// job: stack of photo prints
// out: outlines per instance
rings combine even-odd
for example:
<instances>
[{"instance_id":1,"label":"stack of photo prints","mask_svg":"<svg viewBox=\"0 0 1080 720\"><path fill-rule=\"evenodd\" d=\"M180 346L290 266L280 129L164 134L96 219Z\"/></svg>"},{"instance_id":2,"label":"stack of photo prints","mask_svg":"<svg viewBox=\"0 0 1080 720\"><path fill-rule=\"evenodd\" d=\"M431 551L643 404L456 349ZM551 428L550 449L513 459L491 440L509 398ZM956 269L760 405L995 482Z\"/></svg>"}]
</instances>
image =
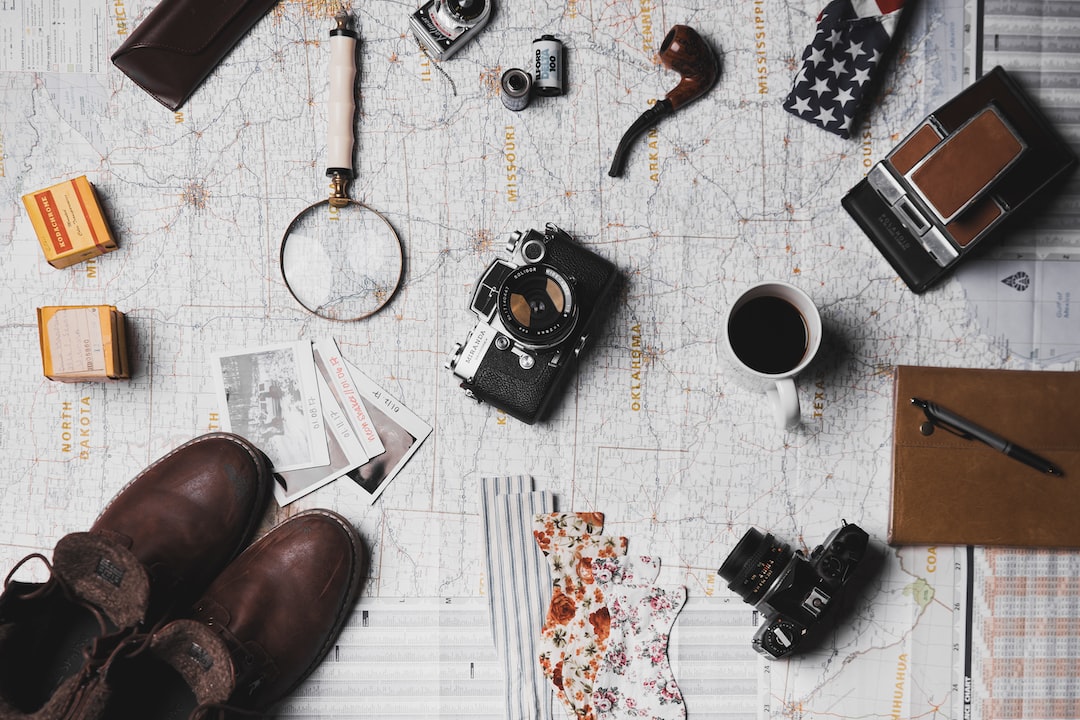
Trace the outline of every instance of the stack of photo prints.
<instances>
[{"instance_id":1,"label":"stack of photo prints","mask_svg":"<svg viewBox=\"0 0 1080 720\"><path fill-rule=\"evenodd\" d=\"M276 477L275 496L280 505L285 505L337 479L345 476L374 502L429 435L432 428L341 355L336 342L329 338L316 341L299 341L252 349L214 354L212 361L222 413L222 429L241 435L260 447L271 460Z\"/></svg>"}]
</instances>

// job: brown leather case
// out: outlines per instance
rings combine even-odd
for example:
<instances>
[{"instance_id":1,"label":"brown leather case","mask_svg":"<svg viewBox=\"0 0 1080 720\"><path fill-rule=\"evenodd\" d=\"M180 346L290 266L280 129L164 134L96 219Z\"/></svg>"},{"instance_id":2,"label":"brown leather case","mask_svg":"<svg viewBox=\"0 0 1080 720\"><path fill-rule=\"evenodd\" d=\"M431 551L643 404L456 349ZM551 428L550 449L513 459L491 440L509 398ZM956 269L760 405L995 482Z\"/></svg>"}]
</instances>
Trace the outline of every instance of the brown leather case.
<instances>
[{"instance_id":1,"label":"brown leather case","mask_svg":"<svg viewBox=\"0 0 1080 720\"><path fill-rule=\"evenodd\" d=\"M271 9L278 0L162 0L134 30L112 56L112 63L162 104L174 111L179 108L251 27Z\"/></svg>"},{"instance_id":2,"label":"brown leather case","mask_svg":"<svg viewBox=\"0 0 1080 720\"><path fill-rule=\"evenodd\" d=\"M992 545L1038 547L1080 547L1080 372L994 370L899 366L895 375L892 499L888 541L893 545ZM1063 477L1043 473L975 440L967 440L937 427L929 437L919 432L926 415L909 401L914 397L933 402L1020 446L1038 454L1063 470Z\"/></svg>"},{"instance_id":3,"label":"brown leather case","mask_svg":"<svg viewBox=\"0 0 1080 720\"><path fill-rule=\"evenodd\" d=\"M1003 173L1018 160L1025 147L1023 142L1006 123L999 113L988 107L973 118L958 131L928 153L921 165L910 173L910 181L945 222L949 222L972 204L984 198L984 194Z\"/></svg>"}]
</instances>

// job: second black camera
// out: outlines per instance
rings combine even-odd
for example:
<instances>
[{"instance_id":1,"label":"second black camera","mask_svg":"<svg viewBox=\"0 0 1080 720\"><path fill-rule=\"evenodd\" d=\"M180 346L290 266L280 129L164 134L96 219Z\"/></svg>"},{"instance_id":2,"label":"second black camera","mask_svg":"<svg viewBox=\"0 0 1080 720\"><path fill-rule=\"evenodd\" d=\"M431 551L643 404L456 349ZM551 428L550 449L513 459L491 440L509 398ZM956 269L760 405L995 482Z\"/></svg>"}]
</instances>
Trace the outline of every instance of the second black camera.
<instances>
[{"instance_id":1,"label":"second black camera","mask_svg":"<svg viewBox=\"0 0 1080 720\"><path fill-rule=\"evenodd\" d=\"M755 634L751 644L757 651L771 658L778 659L791 654L806 640L825 614L837 604L837 597L850 580L866 554L869 538L866 532L854 524L845 524L830 534L823 544L816 547L808 558L802 551L793 551L787 543L780 542L771 534L764 534L754 528L748 530L717 572L743 600L765 615L764 623Z\"/></svg>"}]
</instances>

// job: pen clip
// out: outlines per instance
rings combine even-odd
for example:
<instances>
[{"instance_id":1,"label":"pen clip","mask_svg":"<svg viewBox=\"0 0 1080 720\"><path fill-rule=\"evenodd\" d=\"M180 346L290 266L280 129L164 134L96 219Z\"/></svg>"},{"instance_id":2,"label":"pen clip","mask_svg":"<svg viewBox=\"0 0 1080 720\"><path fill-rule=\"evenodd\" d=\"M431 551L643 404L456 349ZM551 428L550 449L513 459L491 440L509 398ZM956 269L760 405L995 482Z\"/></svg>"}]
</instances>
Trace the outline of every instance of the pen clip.
<instances>
[{"instance_id":1,"label":"pen clip","mask_svg":"<svg viewBox=\"0 0 1080 720\"><path fill-rule=\"evenodd\" d=\"M957 427L937 416L934 412L930 403L913 397L910 402L923 410L926 420L920 427L920 432L924 435L931 435L935 427L940 428L961 438L967 440L971 440L976 439L972 434Z\"/></svg>"}]
</instances>

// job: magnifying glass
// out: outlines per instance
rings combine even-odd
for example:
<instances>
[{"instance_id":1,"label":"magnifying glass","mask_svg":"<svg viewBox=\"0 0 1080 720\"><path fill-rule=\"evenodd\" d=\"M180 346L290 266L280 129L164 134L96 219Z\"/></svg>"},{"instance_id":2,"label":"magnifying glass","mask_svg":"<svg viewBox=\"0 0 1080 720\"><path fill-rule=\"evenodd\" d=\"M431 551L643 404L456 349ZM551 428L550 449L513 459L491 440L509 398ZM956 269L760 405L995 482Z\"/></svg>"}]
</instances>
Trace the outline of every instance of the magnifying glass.
<instances>
[{"instance_id":1,"label":"magnifying glass","mask_svg":"<svg viewBox=\"0 0 1080 720\"><path fill-rule=\"evenodd\" d=\"M351 26L351 15L343 12L335 17L336 27L330 31L330 83L327 176L331 179L329 197L307 207L292 220L282 239L279 260L284 281L290 293L305 309L322 318L341 321L361 320L375 314L391 300L401 283L403 272L403 248L400 237L387 219L372 208L348 196L348 183L355 178L353 167L353 131L357 33Z\"/></svg>"}]
</instances>

